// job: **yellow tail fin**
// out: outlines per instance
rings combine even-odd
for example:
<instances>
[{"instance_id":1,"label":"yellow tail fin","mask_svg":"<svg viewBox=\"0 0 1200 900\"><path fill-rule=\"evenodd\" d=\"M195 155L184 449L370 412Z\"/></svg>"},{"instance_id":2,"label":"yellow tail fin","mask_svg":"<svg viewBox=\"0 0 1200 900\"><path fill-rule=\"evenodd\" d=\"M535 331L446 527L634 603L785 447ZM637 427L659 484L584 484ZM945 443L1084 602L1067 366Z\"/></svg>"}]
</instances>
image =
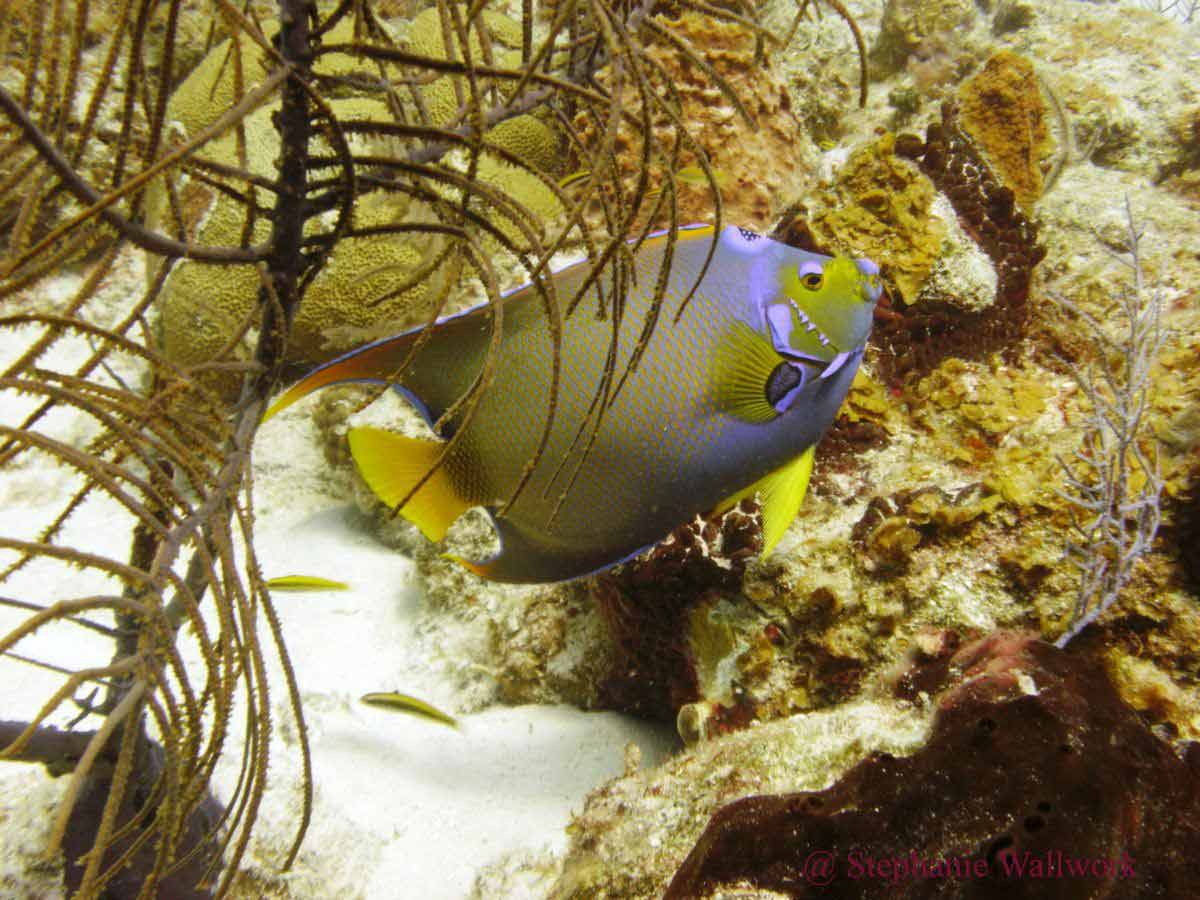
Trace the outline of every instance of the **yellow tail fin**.
<instances>
[{"instance_id":1,"label":"yellow tail fin","mask_svg":"<svg viewBox=\"0 0 1200 900\"><path fill-rule=\"evenodd\" d=\"M407 496L412 487L434 467L443 446L435 441L409 437L380 429L364 427L352 429L348 435L352 455L364 480L376 495L387 505L394 508ZM440 466L399 512L412 522L432 541L442 541L449 527L471 504L454 490L445 466Z\"/></svg>"}]
</instances>

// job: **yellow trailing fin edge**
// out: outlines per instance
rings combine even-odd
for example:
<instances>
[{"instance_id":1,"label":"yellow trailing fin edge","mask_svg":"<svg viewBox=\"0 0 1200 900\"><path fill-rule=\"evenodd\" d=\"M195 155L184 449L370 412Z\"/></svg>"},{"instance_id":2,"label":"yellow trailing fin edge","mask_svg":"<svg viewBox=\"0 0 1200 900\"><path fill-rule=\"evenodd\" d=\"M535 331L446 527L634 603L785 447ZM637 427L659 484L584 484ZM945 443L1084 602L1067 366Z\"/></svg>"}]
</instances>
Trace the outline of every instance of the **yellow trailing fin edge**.
<instances>
[{"instance_id":1,"label":"yellow trailing fin edge","mask_svg":"<svg viewBox=\"0 0 1200 900\"><path fill-rule=\"evenodd\" d=\"M797 514L806 494L813 466L815 446L811 446L795 460L760 481L756 488L762 498L763 532L764 544L763 559L771 553Z\"/></svg>"},{"instance_id":2,"label":"yellow trailing fin edge","mask_svg":"<svg viewBox=\"0 0 1200 900\"><path fill-rule=\"evenodd\" d=\"M767 400L766 387L771 374L782 360L768 339L745 323L737 322L715 343L710 371L710 390L717 406L734 417L753 423L764 423L776 418L778 414Z\"/></svg>"},{"instance_id":3,"label":"yellow trailing fin edge","mask_svg":"<svg viewBox=\"0 0 1200 900\"><path fill-rule=\"evenodd\" d=\"M363 347L316 368L280 395L262 417L263 423L309 394L324 387L342 382L383 380L399 383L399 367L405 359L420 330L416 329Z\"/></svg>"},{"instance_id":4,"label":"yellow trailing fin edge","mask_svg":"<svg viewBox=\"0 0 1200 900\"><path fill-rule=\"evenodd\" d=\"M373 492L388 506L395 508L418 481L434 468L443 446L435 441L409 437L380 429L364 427L350 430L348 436L351 452L360 473ZM456 493L444 465L439 467L420 489L399 511L432 541L437 542L443 539L449 527L471 504Z\"/></svg>"},{"instance_id":5,"label":"yellow trailing fin edge","mask_svg":"<svg viewBox=\"0 0 1200 900\"><path fill-rule=\"evenodd\" d=\"M725 512L744 498L759 495L761 504L763 524L763 559L771 553L798 512L806 493L813 466L815 450L814 445L791 462L764 477L757 482L731 496L717 506L716 513Z\"/></svg>"}]
</instances>

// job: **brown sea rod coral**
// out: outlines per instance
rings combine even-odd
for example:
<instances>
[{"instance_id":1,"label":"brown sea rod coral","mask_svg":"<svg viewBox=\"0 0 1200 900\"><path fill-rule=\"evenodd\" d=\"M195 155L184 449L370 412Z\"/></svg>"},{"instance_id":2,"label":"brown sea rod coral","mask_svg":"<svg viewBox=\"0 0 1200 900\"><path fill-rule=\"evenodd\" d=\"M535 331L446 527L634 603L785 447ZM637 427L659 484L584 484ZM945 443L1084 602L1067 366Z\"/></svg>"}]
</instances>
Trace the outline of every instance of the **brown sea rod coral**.
<instances>
[{"instance_id":1,"label":"brown sea rod coral","mask_svg":"<svg viewBox=\"0 0 1200 900\"><path fill-rule=\"evenodd\" d=\"M750 887L796 897L868 898L882 895L900 898L1062 898L1066 900L1200 896L1200 774L1196 744L1179 751L1154 735L1118 695L1096 659L1069 654L1027 636L999 633L963 648L946 664L933 659L935 667L956 681L942 696L928 745L909 757L873 754L827 790L743 798L719 810L673 879L667 898L707 897L723 887ZM814 880L813 859L826 863Z\"/></svg>"}]
</instances>

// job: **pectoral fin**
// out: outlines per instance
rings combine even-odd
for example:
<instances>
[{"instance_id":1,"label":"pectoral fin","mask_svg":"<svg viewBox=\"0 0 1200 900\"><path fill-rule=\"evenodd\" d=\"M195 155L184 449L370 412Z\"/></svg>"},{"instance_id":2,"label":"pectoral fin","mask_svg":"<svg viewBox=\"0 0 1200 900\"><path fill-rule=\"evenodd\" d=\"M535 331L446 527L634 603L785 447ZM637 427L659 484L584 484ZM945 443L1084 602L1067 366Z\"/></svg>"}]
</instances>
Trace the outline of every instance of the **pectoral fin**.
<instances>
[{"instance_id":1,"label":"pectoral fin","mask_svg":"<svg viewBox=\"0 0 1200 900\"><path fill-rule=\"evenodd\" d=\"M774 371L782 361L767 338L744 322L735 322L715 344L710 369L710 388L715 404L731 416L754 423L765 423L779 415L768 400L766 387Z\"/></svg>"},{"instance_id":2,"label":"pectoral fin","mask_svg":"<svg viewBox=\"0 0 1200 900\"><path fill-rule=\"evenodd\" d=\"M348 436L351 452L361 475L372 490L384 503L393 508L402 502L416 483L435 467L443 446L435 441L412 438L379 429L363 427L350 430ZM445 465L440 465L399 512L416 525L426 537L435 542L442 541L449 526L473 504L455 492Z\"/></svg>"},{"instance_id":3,"label":"pectoral fin","mask_svg":"<svg viewBox=\"0 0 1200 900\"><path fill-rule=\"evenodd\" d=\"M812 470L815 450L814 445L791 462L730 497L717 507L717 512L724 512L743 499L758 494L762 505L763 533L764 544L762 557L769 555L777 544L798 512L805 495Z\"/></svg>"}]
</instances>

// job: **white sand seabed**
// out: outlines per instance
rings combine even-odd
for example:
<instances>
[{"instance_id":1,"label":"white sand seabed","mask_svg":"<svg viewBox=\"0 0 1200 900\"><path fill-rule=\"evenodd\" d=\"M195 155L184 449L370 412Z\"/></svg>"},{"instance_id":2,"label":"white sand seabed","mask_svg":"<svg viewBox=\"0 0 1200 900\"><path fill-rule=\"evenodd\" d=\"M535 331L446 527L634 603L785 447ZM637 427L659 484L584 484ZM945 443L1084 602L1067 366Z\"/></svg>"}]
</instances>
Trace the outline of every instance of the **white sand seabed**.
<instances>
[{"instance_id":1,"label":"white sand seabed","mask_svg":"<svg viewBox=\"0 0 1200 900\"><path fill-rule=\"evenodd\" d=\"M460 716L460 730L360 704L358 697L370 691L401 690L455 713L471 704L430 656L455 656L454 637L418 620L424 608L412 561L377 541L366 518L332 488L306 408L300 407L263 426L255 450L256 547L265 575L312 574L350 582L350 591L274 594L302 697L313 757L315 806L312 825L294 870L283 877L290 896L461 898L468 894L479 870L514 850L560 850L565 843L564 827L589 791L622 771L625 744L639 743L647 765L663 759L673 741L671 733L613 714L588 713L567 707L495 708ZM299 819L300 756L279 661L268 651L273 725L269 785L246 866L271 883ZM21 521L61 506L69 483L54 466L33 461L5 475L0 491L0 527L8 534L22 533ZM110 500L101 497L84 505L71 520L67 542L119 560L129 551L126 515ZM34 564L5 586L6 594L45 601L112 590L102 575ZM0 718L29 718L61 683L60 676L7 659L0 661ZM78 627L46 628L20 650L73 668L104 663L112 653L108 640ZM5 874L20 875L44 838L44 815L15 815L10 807L4 827L21 833L0 835ZM0 770L6 797L29 796L50 812L65 779L52 784L40 768L12 765ZM226 753L213 778L217 797L228 796L239 775L241 714L234 712ZM201 671L194 643L184 639L181 647L192 671ZM0 624L7 630L24 616L7 609ZM62 726L74 711L65 707L50 722ZM3 411L6 422L24 410Z\"/></svg>"},{"instance_id":2,"label":"white sand seabed","mask_svg":"<svg viewBox=\"0 0 1200 900\"><path fill-rule=\"evenodd\" d=\"M369 691L400 689L451 711L456 707L454 688L425 661L416 628L422 600L411 579L412 563L372 538L364 518L346 504L312 514L294 525L278 529L267 516L258 523L258 548L264 568L271 573L303 572L350 580L352 591L314 594L279 594L276 599L309 721L316 785L317 821L302 856L300 877L330 877L371 897L460 898L468 892L479 869L505 853L525 848L562 848L569 815L588 791L622 771L624 744L635 740L651 765L667 754L671 735L616 714L587 713L567 707L494 708L460 718L459 731L404 715L363 706L356 699ZM288 813L295 811L296 793L277 789L264 815L279 849L290 837ZM285 765L287 779L294 777L297 754L291 746ZM237 777L232 758L221 779ZM282 714L282 693L273 704Z\"/></svg>"}]
</instances>

